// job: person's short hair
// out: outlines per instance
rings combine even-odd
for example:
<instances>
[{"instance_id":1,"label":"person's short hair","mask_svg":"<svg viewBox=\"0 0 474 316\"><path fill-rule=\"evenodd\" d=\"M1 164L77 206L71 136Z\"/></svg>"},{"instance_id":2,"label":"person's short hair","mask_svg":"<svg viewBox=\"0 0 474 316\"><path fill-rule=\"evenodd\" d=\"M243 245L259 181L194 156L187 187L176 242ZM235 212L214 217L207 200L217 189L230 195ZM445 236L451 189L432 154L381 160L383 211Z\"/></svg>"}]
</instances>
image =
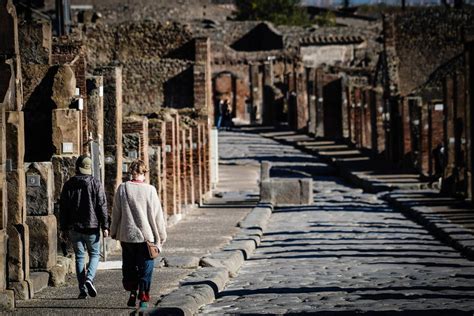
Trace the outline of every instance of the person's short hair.
<instances>
[{"instance_id":1,"label":"person's short hair","mask_svg":"<svg viewBox=\"0 0 474 316\"><path fill-rule=\"evenodd\" d=\"M148 169L144 161L139 159L138 159L134 161L133 161L129 167L129 174L132 175L144 174L148 172Z\"/></svg>"}]
</instances>

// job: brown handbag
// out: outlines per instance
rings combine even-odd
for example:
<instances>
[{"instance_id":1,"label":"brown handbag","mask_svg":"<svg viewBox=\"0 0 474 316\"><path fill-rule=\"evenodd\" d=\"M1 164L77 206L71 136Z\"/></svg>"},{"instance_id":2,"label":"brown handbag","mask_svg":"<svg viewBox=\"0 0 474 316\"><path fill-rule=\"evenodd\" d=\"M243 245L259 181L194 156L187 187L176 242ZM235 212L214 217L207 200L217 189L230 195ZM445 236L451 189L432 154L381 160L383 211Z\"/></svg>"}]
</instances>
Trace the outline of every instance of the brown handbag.
<instances>
[{"instance_id":1,"label":"brown handbag","mask_svg":"<svg viewBox=\"0 0 474 316\"><path fill-rule=\"evenodd\" d=\"M148 249L149 257L152 259L154 259L158 257L160 253L160 249L154 244L152 242L146 241L147 249Z\"/></svg>"}]
</instances>

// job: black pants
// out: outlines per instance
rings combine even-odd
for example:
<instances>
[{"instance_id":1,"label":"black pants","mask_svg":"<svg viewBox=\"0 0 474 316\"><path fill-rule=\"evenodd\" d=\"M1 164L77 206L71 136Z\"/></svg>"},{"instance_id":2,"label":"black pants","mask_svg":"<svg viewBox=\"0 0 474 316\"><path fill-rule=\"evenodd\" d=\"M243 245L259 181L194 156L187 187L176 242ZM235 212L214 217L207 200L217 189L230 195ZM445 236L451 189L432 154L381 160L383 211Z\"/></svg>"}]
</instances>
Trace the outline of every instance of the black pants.
<instances>
[{"instance_id":1,"label":"black pants","mask_svg":"<svg viewBox=\"0 0 474 316\"><path fill-rule=\"evenodd\" d=\"M151 284L154 265L154 260L149 258L148 250L146 244L147 243L131 243L121 242L123 264L122 268L123 280L123 285L126 291L138 291L138 298L142 301L148 301Z\"/></svg>"}]
</instances>

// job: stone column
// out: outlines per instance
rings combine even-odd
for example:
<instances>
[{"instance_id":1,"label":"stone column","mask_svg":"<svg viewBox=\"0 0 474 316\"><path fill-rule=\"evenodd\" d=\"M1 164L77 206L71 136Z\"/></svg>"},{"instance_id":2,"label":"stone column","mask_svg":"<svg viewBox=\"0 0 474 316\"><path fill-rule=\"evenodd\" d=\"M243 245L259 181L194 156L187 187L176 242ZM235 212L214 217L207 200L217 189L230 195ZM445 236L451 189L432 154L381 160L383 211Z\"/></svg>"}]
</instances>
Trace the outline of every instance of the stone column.
<instances>
[{"instance_id":1,"label":"stone column","mask_svg":"<svg viewBox=\"0 0 474 316\"><path fill-rule=\"evenodd\" d=\"M314 135L316 134L316 105L317 101L316 92L316 68L307 68L307 76L308 98L308 109L309 113L308 130L309 134Z\"/></svg>"},{"instance_id":2,"label":"stone column","mask_svg":"<svg viewBox=\"0 0 474 316\"><path fill-rule=\"evenodd\" d=\"M306 84L306 75L302 64L298 63L296 70L296 82L297 104L297 122L296 129L299 131L303 131L307 129L308 125L308 104Z\"/></svg>"},{"instance_id":3,"label":"stone column","mask_svg":"<svg viewBox=\"0 0 474 316\"><path fill-rule=\"evenodd\" d=\"M104 185L104 180L105 172L104 167L105 163L104 158L104 101L103 94L104 96L103 77L101 76L93 76L86 79L88 105L87 112L88 127L89 135L88 134L89 141L93 141L97 146L99 150L99 153L92 152L91 155L94 161L94 166L98 166L94 170L94 176L100 179Z\"/></svg>"},{"instance_id":4,"label":"stone column","mask_svg":"<svg viewBox=\"0 0 474 316\"><path fill-rule=\"evenodd\" d=\"M195 201L198 205L202 205L203 186L202 184L203 180L202 173L202 154L201 147L202 149L201 134L201 129L199 124L193 128L192 134L193 132L193 147L194 167L195 189Z\"/></svg>"},{"instance_id":5,"label":"stone column","mask_svg":"<svg viewBox=\"0 0 474 316\"><path fill-rule=\"evenodd\" d=\"M174 149L174 155L176 162L175 170L176 174L176 215L180 215L182 210L182 194L181 189L182 185L181 172L181 134L180 121L179 114L174 114L173 117L175 123L174 125L175 131L175 135L174 142L175 140ZM177 221L181 218L177 217Z\"/></svg>"},{"instance_id":6,"label":"stone column","mask_svg":"<svg viewBox=\"0 0 474 316\"><path fill-rule=\"evenodd\" d=\"M30 268L35 269L49 270L56 264L57 258L57 223L56 218L53 214L53 193L54 191L53 170L51 162L36 162L25 164L26 176L26 197L27 223L30 229Z\"/></svg>"},{"instance_id":7,"label":"stone column","mask_svg":"<svg viewBox=\"0 0 474 316\"><path fill-rule=\"evenodd\" d=\"M23 112L13 111L6 112L6 138L8 141L6 145L7 163L7 175L8 221L7 232L9 241L8 244L8 265L9 287L14 290L16 299L27 299L31 298L33 294L33 290L29 282L29 229L26 223L26 191L24 165L23 159L24 155L24 123Z\"/></svg>"},{"instance_id":8,"label":"stone column","mask_svg":"<svg viewBox=\"0 0 474 316\"><path fill-rule=\"evenodd\" d=\"M262 96L261 90L261 86L259 78L259 64L249 64L250 89L251 103L252 108L251 113L251 123L261 123Z\"/></svg>"},{"instance_id":9,"label":"stone column","mask_svg":"<svg viewBox=\"0 0 474 316\"><path fill-rule=\"evenodd\" d=\"M116 188L122 181L122 92L122 67L103 67L96 73L103 76L104 92L104 146L105 168L105 188L109 210L113 208L113 198Z\"/></svg>"},{"instance_id":10,"label":"stone column","mask_svg":"<svg viewBox=\"0 0 474 316\"><path fill-rule=\"evenodd\" d=\"M166 122L166 144L165 148L166 158L165 157L166 165L166 172L167 184L166 188L167 202L165 205L165 209L168 216L171 217L177 213L176 200L177 196L176 161L175 153L176 139L175 120L173 120Z\"/></svg>"},{"instance_id":11,"label":"stone column","mask_svg":"<svg viewBox=\"0 0 474 316\"><path fill-rule=\"evenodd\" d=\"M194 164L195 156L194 158L193 135L193 127L186 129L186 149L187 169L188 179L187 184L188 198L188 202L191 206L195 204L195 181Z\"/></svg>"},{"instance_id":12,"label":"stone column","mask_svg":"<svg viewBox=\"0 0 474 316\"><path fill-rule=\"evenodd\" d=\"M214 109L212 101L212 91L211 54L210 41L208 37L195 38L195 50L194 81L194 107L197 109L207 109L207 114L209 118L214 118Z\"/></svg>"},{"instance_id":13,"label":"stone column","mask_svg":"<svg viewBox=\"0 0 474 316\"><path fill-rule=\"evenodd\" d=\"M261 114L262 120L262 124L270 126L274 124L275 99L275 93L273 89L274 83L274 79L273 62L269 61L264 63L263 84L263 106Z\"/></svg>"},{"instance_id":14,"label":"stone column","mask_svg":"<svg viewBox=\"0 0 474 316\"><path fill-rule=\"evenodd\" d=\"M316 135L314 136L320 137L324 137L324 100L323 95L324 83L323 81L324 73L322 69L317 69L316 72L316 121L315 125L316 131Z\"/></svg>"},{"instance_id":15,"label":"stone column","mask_svg":"<svg viewBox=\"0 0 474 316\"><path fill-rule=\"evenodd\" d=\"M166 167L166 122L155 119L149 119L149 140L152 153L150 153L150 183L155 186L159 195L163 208L165 208L167 204L167 197L166 190L167 186Z\"/></svg>"},{"instance_id":16,"label":"stone column","mask_svg":"<svg viewBox=\"0 0 474 316\"><path fill-rule=\"evenodd\" d=\"M474 163L474 147L472 146L474 135L474 126L473 122L474 120L474 28L470 28L465 33L465 54L464 52L465 60L465 65L467 89L466 112L467 123L466 127L467 131L467 146L468 150L467 157L467 163L468 191L469 197L474 203L474 185L473 181Z\"/></svg>"},{"instance_id":17,"label":"stone column","mask_svg":"<svg viewBox=\"0 0 474 316\"><path fill-rule=\"evenodd\" d=\"M184 207L185 211L187 209L188 201L188 185L189 177L187 173L187 158L186 154L187 148L187 144L186 137L187 127L181 125L180 134L180 168L181 176L180 174L181 182L181 203Z\"/></svg>"}]
</instances>

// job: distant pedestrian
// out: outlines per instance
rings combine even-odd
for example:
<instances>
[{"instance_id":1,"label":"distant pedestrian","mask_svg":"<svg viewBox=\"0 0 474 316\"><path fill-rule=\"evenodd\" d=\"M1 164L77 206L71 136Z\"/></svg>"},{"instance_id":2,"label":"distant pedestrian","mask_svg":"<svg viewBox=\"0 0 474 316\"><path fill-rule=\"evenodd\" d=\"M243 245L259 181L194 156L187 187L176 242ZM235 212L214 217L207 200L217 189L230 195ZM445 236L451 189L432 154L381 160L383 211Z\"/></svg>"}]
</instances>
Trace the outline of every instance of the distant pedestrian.
<instances>
[{"instance_id":1,"label":"distant pedestrian","mask_svg":"<svg viewBox=\"0 0 474 316\"><path fill-rule=\"evenodd\" d=\"M64 185L61 193L60 202L60 222L62 233L68 234L73 244L76 260L76 274L80 293L78 299L85 299L88 295L95 298L97 291L93 283L100 257L100 230L102 229L104 237L108 236L109 221L107 209L107 204L104 190L100 181L92 176L92 160L87 156L80 156L76 163L76 175L67 181ZM86 269L85 258L86 250L89 256L89 262Z\"/></svg>"},{"instance_id":2,"label":"distant pedestrian","mask_svg":"<svg viewBox=\"0 0 474 316\"><path fill-rule=\"evenodd\" d=\"M217 119L216 126L218 130L220 129L223 122L224 117L226 109L227 106L225 101L222 99L220 99L218 103L217 110Z\"/></svg>"},{"instance_id":3,"label":"distant pedestrian","mask_svg":"<svg viewBox=\"0 0 474 316\"><path fill-rule=\"evenodd\" d=\"M139 307L147 307L150 299L150 290L154 265L154 259L150 258L147 242L153 243L161 249L167 237L165 222L160 200L154 186L145 183L146 165L142 160L136 160L130 165L129 169L131 180L121 184L116 191L112 213L111 236L121 242L123 263L122 268L124 290L130 291L128 306L135 307L137 297L140 301Z\"/></svg>"}]
</instances>

